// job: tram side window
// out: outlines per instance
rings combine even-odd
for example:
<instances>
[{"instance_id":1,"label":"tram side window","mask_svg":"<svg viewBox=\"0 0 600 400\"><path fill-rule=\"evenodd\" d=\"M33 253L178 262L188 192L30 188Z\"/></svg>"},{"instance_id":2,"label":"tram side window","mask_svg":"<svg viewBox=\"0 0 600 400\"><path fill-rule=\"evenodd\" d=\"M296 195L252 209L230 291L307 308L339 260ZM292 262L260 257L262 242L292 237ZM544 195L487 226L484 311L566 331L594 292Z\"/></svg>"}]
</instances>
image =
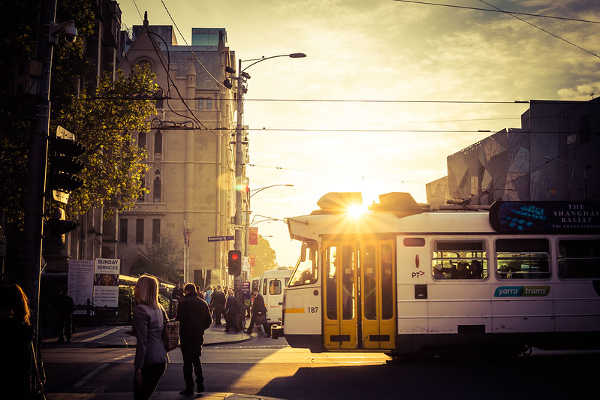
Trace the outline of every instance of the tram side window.
<instances>
[{"instance_id":1,"label":"tram side window","mask_svg":"<svg viewBox=\"0 0 600 400\"><path fill-rule=\"evenodd\" d=\"M500 279L545 279L550 277L549 256L549 244L547 239L496 239L497 275Z\"/></svg>"},{"instance_id":2,"label":"tram side window","mask_svg":"<svg viewBox=\"0 0 600 400\"><path fill-rule=\"evenodd\" d=\"M487 255L484 241L436 241L432 259L432 272L434 280L457 279L487 279L488 273Z\"/></svg>"},{"instance_id":3,"label":"tram side window","mask_svg":"<svg viewBox=\"0 0 600 400\"><path fill-rule=\"evenodd\" d=\"M294 272L289 281L289 287L299 286L316 283L318 278L318 255L316 249L307 247L302 249L303 254L298 262L298 263Z\"/></svg>"},{"instance_id":4,"label":"tram side window","mask_svg":"<svg viewBox=\"0 0 600 400\"><path fill-rule=\"evenodd\" d=\"M559 277L564 278L596 279L600 278L600 240L559 240L559 253L558 257Z\"/></svg>"}]
</instances>

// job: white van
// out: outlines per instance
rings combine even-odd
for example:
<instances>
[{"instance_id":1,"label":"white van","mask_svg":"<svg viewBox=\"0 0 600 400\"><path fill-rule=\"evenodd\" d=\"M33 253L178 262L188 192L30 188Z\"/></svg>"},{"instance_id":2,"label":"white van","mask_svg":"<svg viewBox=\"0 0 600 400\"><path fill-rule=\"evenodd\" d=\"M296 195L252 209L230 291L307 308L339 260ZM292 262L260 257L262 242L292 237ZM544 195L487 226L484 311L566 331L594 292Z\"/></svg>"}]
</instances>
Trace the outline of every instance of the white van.
<instances>
[{"instance_id":1,"label":"white van","mask_svg":"<svg viewBox=\"0 0 600 400\"><path fill-rule=\"evenodd\" d=\"M284 290L288 283L293 270L285 267L280 267L275 269L265 271L261 278L259 290L263 297L267 311L266 315L266 319L270 332L272 324L277 324L281 325L282 321L282 307Z\"/></svg>"}]
</instances>

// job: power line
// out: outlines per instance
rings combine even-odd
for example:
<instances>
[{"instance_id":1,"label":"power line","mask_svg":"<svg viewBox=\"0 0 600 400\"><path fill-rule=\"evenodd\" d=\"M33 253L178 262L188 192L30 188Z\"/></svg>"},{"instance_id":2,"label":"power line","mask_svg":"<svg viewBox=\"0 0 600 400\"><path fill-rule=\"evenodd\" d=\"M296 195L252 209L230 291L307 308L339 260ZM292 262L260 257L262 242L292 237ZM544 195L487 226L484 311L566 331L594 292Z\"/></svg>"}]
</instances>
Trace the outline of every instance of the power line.
<instances>
[{"instance_id":1,"label":"power line","mask_svg":"<svg viewBox=\"0 0 600 400\"><path fill-rule=\"evenodd\" d=\"M372 99L304 99L248 98L244 98L244 101L269 102L320 102L343 103L427 103L450 104L530 104L528 100L497 101L469 100L400 100ZM155 97L96 97L96 99L132 100L154 100L167 99L168 97L157 98ZM201 97L179 98L183 100L198 100L207 99L216 100L212 97L200 96ZM221 98L220 101L238 101L234 98Z\"/></svg>"},{"instance_id":2,"label":"power line","mask_svg":"<svg viewBox=\"0 0 600 400\"><path fill-rule=\"evenodd\" d=\"M596 21L583 19L555 16L539 14L522 12L510 11L498 9L492 9L473 7L450 4L434 3L430 2L407 0L393 0L398 2L409 3L424 5L440 6L452 8L465 9L480 11L494 12L499 13L523 15L542 18L556 19L561 20L580 22L589 23L599 24L600 21Z\"/></svg>"},{"instance_id":3,"label":"power line","mask_svg":"<svg viewBox=\"0 0 600 400\"><path fill-rule=\"evenodd\" d=\"M205 71L217 84L218 85L223 88L228 89L227 87L222 84L224 83L219 82L204 65L200 60L193 50L189 49L194 57L198 63ZM184 43L189 46L184 36L180 30L173 17L172 16L163 0L161 0L161 2L164 8L177 30Z\"/></svg>"},{"instance_id":4,"label":"power line","mask_svg":"<svg viewBox=\"0 0 600 400\"><path fill-rule=\"evenodd\" d=\"M141 21L143 21L144 18L143 17L141 13L135 0L132 0L132 2L134 5L136 9Z\"/></svg>"},{"instance_id":5,"label":"power line","mask_svg":"<svg viewBox=\"0 0 600 400\"><path fill-rule=\"evenodd\" d=\"M197 118L189 106L184 99L179 90L176 84L170 75L170 67L165 66L164 62L158 49L156 43L149 34L157 35L161 40L165 40L157 34L152 32L148 29L149 36L148 36L156 54L157 54L161 64L167 73L167 79L171 82L177 93L182 102L194 120L204 129L208 130L208 128L203 124L201 120ZM173 113L189 118L191 117L183 115L175 112L170 106L167 100L167 104ZM165 41L165 43L167 54L169 54L168 46ZM170 55L169 58L170 61Z\"/></svg>"},{"instance_id":6,"label":"power line","mask_svg":"<svg viewBox=\"0 0 600 400\"><path fill-rule=\"evenodd\" d=\"M570 45L575 47L595 57L600 59L600 55L599 55L576 44L566 39L543 28L526 20L511 12L506 12L513 17L549 35ZM483 0L478 0L481 2L489 6L493 7L499 11L504 11L494 5Z\"/></svg>"},{"instance_id":7,"label":"power line","mask_svg":"<svg viewBox=\"0 0 600 400\"><path fill-rule=\"evenodd\" d=\"M324 132L331 133L491 133L493 130L452 130L406 129L324 129L302 128L248 128L244 131L254 131L293 132L320 133ZM234 129L221 129L224 130L236 130Z\"/></svg>"}]
</instances>

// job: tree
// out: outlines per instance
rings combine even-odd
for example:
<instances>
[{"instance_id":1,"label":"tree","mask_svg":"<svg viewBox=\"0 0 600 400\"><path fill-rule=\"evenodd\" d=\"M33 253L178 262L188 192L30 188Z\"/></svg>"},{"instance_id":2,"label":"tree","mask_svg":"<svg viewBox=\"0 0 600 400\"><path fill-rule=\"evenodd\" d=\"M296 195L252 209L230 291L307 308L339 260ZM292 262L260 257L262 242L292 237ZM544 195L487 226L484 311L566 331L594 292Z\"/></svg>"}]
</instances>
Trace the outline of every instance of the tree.
<instances>
[{"instance_id":1,"label":"tree","mask_svg":"<svg viewBox=\"0 0 600 400\"><path fill-rule=\"evenodd\" d=\"M255 264L252 270L252 277L259 277L267 270L277 267L276 258L276 253L271 247L268 241L260 235L258 235L258 244L253 246L248 246L248 256L255 256Z\"/></svg>"},{"instance_id":2,"label":"tree","mask_svg":"<svg viewBox=\"0 0 600 400\"><path fill-rule=\"evenodd\" d=\"M174 245L173 241L167 237L161 237L159 244L147 245L145 251L141 251L131 268L130 273L134 275L140 275L145 273L153 275L170 282L175 282L181 279L177 270L182 264L182 251Z\"/></svg>"},{"instance_id":3,"label":"tree","mask_svg":"<svg viewBox=\"0 0 600 400\"><path fill-rule=\"evenodd\" d=\"M146 65L137 65L129 77L120 72L113 83L110 76L106 75L97 89L93 98L85 94L78 97L72 96L71 100L59 114L57 123L76 134L77 141L84 145L87 150L82 157L84 168L79 176L83 181L83 186L71 194L68 211L70 215L81 215L93 207L99 207L107 204L119 211L133 208L140 195L146 191L142 186L141 179L148 168L144 161L146 155L144 149L137 146L134 139L134 133L147 132L150 127L150 117L157 113L152 100L138 100L153 97L158 88L154 75Z\"/></svg>"}]
</instances>

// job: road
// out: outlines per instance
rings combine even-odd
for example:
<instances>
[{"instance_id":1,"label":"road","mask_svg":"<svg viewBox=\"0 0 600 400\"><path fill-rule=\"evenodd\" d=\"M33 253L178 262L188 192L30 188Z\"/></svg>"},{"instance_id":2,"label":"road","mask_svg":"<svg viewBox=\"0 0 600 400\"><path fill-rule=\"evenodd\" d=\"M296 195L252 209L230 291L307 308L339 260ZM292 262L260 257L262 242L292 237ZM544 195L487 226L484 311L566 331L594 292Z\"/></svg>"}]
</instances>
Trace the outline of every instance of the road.
<instances>
[{"instance_id":1,"label":"road","mask_svg":"<svg viewBox=\"0 0 600 400\"><path fill-rule=\"evenodd\" d=\"M587 398L596 398L598 394L597 380L600 355L596 352L535 352L528 358L491 361L458 355L388 364L388 356L380 353L311 353L305 350L289 348L285 339L254 338L242 343L204 347L202 358L206 391L241 393L292 399L438 398L483 399L568 399L585 393ZM118 348L88 347L80 342L68 347L47 347L43 352L48 379L47 391L51 393L118 393L131 392L134 348ZM177 349L170 353L170 364L158 387L158 391L180 391L183 385L181 352Z\"/></svg>"}]
</instances>

